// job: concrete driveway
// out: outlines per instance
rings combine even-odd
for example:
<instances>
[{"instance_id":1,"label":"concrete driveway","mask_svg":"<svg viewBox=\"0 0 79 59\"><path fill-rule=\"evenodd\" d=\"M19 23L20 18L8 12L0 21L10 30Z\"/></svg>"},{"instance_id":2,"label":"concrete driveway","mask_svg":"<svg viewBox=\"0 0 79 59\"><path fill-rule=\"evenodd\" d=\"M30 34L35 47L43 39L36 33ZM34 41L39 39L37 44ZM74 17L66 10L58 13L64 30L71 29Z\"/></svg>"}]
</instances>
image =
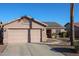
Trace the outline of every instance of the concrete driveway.
<instances>
[{"instance_id":1,"label":"concrete driveway","mask_svg":"<svg viewBox=\"0 0 79 59\"><path fill-rule=\"evenodd\" d=\"M46 45L40 44L36 44L29 43L25 44L8 44L8 46L7 47L1 55L4 56L62 56L64 55L58 52L53 51L49 50L52 49Z\"/></svg>"}]
</instances>

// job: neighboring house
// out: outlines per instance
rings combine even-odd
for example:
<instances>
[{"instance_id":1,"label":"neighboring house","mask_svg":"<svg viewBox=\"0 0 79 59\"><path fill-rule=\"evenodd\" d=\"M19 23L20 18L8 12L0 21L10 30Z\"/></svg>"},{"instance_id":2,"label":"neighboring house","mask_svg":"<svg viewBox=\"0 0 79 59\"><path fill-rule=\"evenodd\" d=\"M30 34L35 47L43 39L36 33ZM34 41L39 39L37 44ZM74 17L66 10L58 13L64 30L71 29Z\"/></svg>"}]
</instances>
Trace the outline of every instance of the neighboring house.
<instances>
[{"instance_id":1,"label":"neighboring house","mask_svg":"<svg viewBox=\"0 0 79 59\"><path fill-rule=\"evenodd\" d=\"M75 23L74 24L74 29L75 37L78 38L79 38L79 22ZM65 28L68 33L70 32L70 23L66 23L68 24L65 24Z\"/></svg>"},{"instance_id":2,"label":"neighboring house","mask_svg":"<svg viewBox=\"0 0 79 59\"><path fill-rule=\"evenodd\" d=\"M59 34L60 32L64 32L65 31L63 26L62 26L59 24L55 22L43 22L49 25L46 27L47 38L48 37L49 38L52 38L52 34L54 33Z\"/></svg>"},{"instance_id":3,"label":"neighboring house","mask_svg":"<svg viewBox=\"0 0 79 59\"><path fill-rule=\"evenodd\" d=\"M6 24L4 24L4 38L3 42L6 43L25 43L29 42L34 43L38 43L44 41L46 41L46 37L47 39L46 35L46 31L45 27L48 25L41 22L37 21L36 20L32 18L27 16L24 16L19 19L13 21Z\"/></svg>"}]
</instances>

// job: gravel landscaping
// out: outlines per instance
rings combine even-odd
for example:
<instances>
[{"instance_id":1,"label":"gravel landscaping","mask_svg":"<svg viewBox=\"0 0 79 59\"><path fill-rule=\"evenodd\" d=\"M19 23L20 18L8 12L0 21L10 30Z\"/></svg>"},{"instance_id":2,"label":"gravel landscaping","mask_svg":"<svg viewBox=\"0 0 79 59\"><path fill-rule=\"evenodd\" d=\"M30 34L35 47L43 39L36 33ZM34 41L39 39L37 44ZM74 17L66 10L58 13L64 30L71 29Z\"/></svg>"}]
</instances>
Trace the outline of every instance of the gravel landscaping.
<instances>
[{"instance_id":1,"label":"gravel landscaping","mask_svg":"<svg viewBox=\"0 0 79 59\"><path fill-rule=\"evenodd\" d=\"M50 46L52 51L59 52L65 55L66 56L79 56L79 53L76 52L74 47L72 46L64 46L60 45L62 46L57 45L59 46L55 45L57 46L53 45L47 45Z\"/></svg>"},{"instance_id":2,"label":"gravel landscaping","mask_svg":"<svg viewBox=\"0 0 79 59\"><path fill-rule=\"evenodd\" d=\"M57 43L57 41L61 43L56 44L49 44L46 45L50 46L52 51L59 52L65 55L66 56L79 56L79 52L76 52L75 47L74 46L70 46L69 38L67 41L67 39L63 39L62 37L62 39L60 38L56 40ZM53 42L52 43L56 42L55 41L54 39L54 41L53 40L50 42L49 43Z\"/></svg>"}]
</instances>

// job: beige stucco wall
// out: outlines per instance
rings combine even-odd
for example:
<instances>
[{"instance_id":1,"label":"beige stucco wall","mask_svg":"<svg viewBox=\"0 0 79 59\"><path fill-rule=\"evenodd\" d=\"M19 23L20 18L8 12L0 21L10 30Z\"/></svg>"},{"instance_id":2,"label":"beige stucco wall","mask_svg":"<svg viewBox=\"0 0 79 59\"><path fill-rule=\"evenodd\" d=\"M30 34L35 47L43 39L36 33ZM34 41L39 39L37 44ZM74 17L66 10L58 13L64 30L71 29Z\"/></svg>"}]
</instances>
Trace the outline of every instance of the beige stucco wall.
<instances>
[{"instance_id":1,"label":"beige stucco wall","mask_svg":"<svg viewBox=\"0 0 79 59\"><path fill-rule=\"evenodd\" d=\"M27 33L27 34L23 34L21 38L23 37L26 38L24 37L26 35L26 36L29 36L27 35L28 33L27 32L24 32L24 30L22 30L23 28L29 28L29 22L26 18L26 21L23 19L21 21L15 21L15 22L9 24L8 25L4 26L4 29L5 31L4 31L4 40L3 41L5 44L9 42L12 42L13 39L10 39L10 38L15 38L13 37L12 36L10 37L10 35L13 35L13 34L11 34L11 33L15 33L13 31L11 32L10 29L7 28L22 28L21 30L22 30L21 32L20 31L17 31L18 34L17 34L18 35L24 32L24 33ZM37 29L44 29L44 31L42 31L42 41L46 41L46 30L44 26L42 26L36 23L32 22L32 28L37 28ZM31 35L32 35L32 41L34 42L34 41L36 42L39 41L40 42L39 40L41 39L39 37L40 37L40 34L38 34L39 33L39 30L36 30L36 31L32 31ZM35 35L36 37L35 39L33 39L34 38L33 35L35 32L37 35ZM23 24L25 21L27 24ZM14 40L13 42L17 42ZM18 37L16 36L17 37L17 39L19 39ZM20 30L20 29L18 29L18 30ZM9 35L8 33L10 33ZM17 41L19 42L18 40ZM26 30L28 30L26 29ZM22 40L20 39L20 40ZM38 39L36 40L36 39ZM24 20L24 21L23 20ZM11 29L12 30L12 29ZM17 30L17 29L16 29ZM23 32L22 31L23 31ZM15 34L16 35L16 34ZM19 37L20 37L20 36ZM26 41L27 41L27 40ZM21 41L20 42L21 42Z\"/></svg>"},{"instance_id":2,"label":"beige stucco wall","mask_svg":"<svg viewBox=\"0 0 79 59\"><path fill-rule=\"evenodd\" d=\"M9 24L3 27L6 28L29 28L29 21L27 19L23 19L20 21L16 21ZM24 20L26 21L23 21Z\"/></svg>"},{"instance_id":3,"label":"beige stucco wall","mask_svg":"<svg viewBox=\"0 0 79 59\"><path fill-rule=\"evenodd\" d=\"M16 21L5 26L3 27L6 28L29 28L29 21L27 19L23 19L20 21ZM32 28L43 28L45 27L32 21ZM25 20L27 21L22 21ZM25 23L26 23L26 24L25 25Z\"/></svg>"},{"instance_id":4,"label":"beige stucco wall","mask_svg":"<svg viewBox=\"0 0 79 59\"><path fill-rule=\"evenodd\" d=\"M56 33L56 29L51 29L52 33Z\"/></svg>"},{"instance_id":5,"label":"beige stucco wall","mask_svg":"<svg viewBox=\"0 0 79 59\"><path fill-rule=\"evenodd\" d=\"M66 32L65 29L61 29L61 32Z\"/></svg>"},{"instance_id":6,"label":"beige stucco wall","mask_svg":"<svg viewBox=\"0 0 79 59\"><path fill-rule=\"evenodd\" d=\"M52 33L56 33L56 30L60 30L60 32L65 32L65 30L63 29L52 29Z\"/></svg>"},{"instance_id":7,"label":"beige stucco wall","mask_svg":"<svg viewBox=\"0 0 79 59\"><path fill-rule=\"evenodd\" d=\"M42 33L42 38L43 40L41 41L46 41L47 40L46 29L47 28L43 28Z\"/></svg>"},{"instance_id":8,"label":"beige stucco wall","mask_svg":"<svg viewBox=\"0 0 79 59\"><path fill-rule=\"evenodd\" d=\"M44 28L44 26L42 26L34 22L32 22L32 27L35 28Z\"/></svg>"}]
</instances>

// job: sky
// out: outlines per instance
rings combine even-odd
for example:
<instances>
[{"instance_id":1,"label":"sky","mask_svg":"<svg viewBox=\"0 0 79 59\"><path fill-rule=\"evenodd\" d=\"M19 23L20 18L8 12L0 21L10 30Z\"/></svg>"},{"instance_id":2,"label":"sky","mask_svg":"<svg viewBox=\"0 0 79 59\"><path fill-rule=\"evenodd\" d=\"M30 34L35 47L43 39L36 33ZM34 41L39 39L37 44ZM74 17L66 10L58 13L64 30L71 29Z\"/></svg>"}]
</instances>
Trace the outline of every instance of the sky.
<instances>
[{"instance_id":1,"label":"sky","mask_svg":"<svg viewBox=\"0 0 79 59\"><path fill-rule=\"evenodd\" d=\"M42 22L48 22L46 21L52 22L56 22L64 26L66 23L70 21L70 4L66 3L61 4L63 3L0 3L0 21L3 21L1 22L6 23L17 19L18 18L19 18L23 16L30 16ZM74 4L74 20L75 22L79 22L79 4Z\"/></svg>"}]
</instances>

